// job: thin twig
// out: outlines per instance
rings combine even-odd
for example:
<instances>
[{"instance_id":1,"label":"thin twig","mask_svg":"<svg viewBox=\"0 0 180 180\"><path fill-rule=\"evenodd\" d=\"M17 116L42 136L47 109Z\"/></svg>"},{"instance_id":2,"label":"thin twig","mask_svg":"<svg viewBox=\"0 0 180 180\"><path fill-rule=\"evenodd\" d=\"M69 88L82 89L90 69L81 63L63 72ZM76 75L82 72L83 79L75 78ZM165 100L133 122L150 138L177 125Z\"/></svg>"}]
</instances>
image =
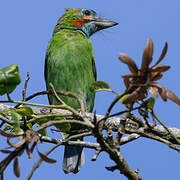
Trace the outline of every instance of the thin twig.
<instances>
[{"instance_id":1,"label":"thin twig","mask_svg":"<svg viewBox=\"0 0 180 180\"><path fill-rule=\"evenodd\" d=\"M25 82L23 91L22 92L23 101L25 101L26 97L26 95L27 85L30 78L29 76L29 72L27 72L27 77Z\"/></svg>"},{"instance_id":2,"label":"thin twig","mask_svg":"<svg viewBox=\"0 0 180 180\"><path fill-rule=\"evenodd\" d=\"M166 139L159 137L161 136L151 134L151 133L144 132L144 128L140 128L137 130L128 129L127 132L135 133L141 135L139 136L145 137L156 140L167 145L168 146L173 149L180 153L180 147L178 147L174 145L172 144L174 143L172 143Z\"/></svg>"},{"instance_id":3,"label":"thin twig","mask_svg":"<svg viewBox=\"0 0 180 180\"><path fill-rule=\"evenodd\" d=\"M97 158L101 152L102 150L100 146L99 145L99 149L98 147L97 149L94 154L94 155L91 160L92 161L96 161L97 159Z\"/></svg>"},{"instance_id":4,"label":"thin twig","mask_svg":"<svg viewBox=\"0 0 180 180\"><path fill-rule=\"evenodd\" d=\"M52 83L49 84L51 88L53 93L56 98L65 108L66 109L72 112L73 114L78 116L79 114L75 109L67 105L58 95Z\"/></svg>"},{"instance_id":5,"label":"thin twig","mask_svg":"<svg viewBox=\"0 0 180 180\"><path fill-rule=\"evenodd\" d=\"M3 122L8 124L11 125L13 124L12 121L11 121L7 118L6 118L1 115L0 116L0 120L4 121Z\"/></svg>"},{"instance_id":6,"label":"thin twig","mask_svg":"<svg viewBox=\"0 0 180 180\"><path fill-rule=\"evenodd\" d=\"M65 105L64 101L60 98L56 92L56 91L52 83L49 83L49 85L51 88L53 93L56 98L61 104Z\"/></svg>"},{"instance_id":7,"label":"thin twig","mask_svg":"<svg viewBox=\"0 0 180 180\"><path fill-rule=\"evenodd\" d=\"M165 124L153 113L155 112L151 112L151 115L164 127L174 140L179 144L180 144L180 140L176 138Z\"/></svg>"},{"instance_id":8,"label":"thin twig","mask_svg":"<svg viewBox=\"0 0 180 180\"><path fill-rule=\"evenodd\" d=\"M124 92L120 94L118 94L109 107L106 113L106 116L109 116L110 113L115 104L119 101L126 92L127 91Z\"/></svg>"},{"instance_id":9,"label":"thin twig","mask_svg":"<svg viewBox=\"0 0 180 180\"><path fill-rule=\"evenodd\" d=\"M69 123L73 123L85 126L88 128L92 128L90 129L94 128L94 125L92 124L88 124L84 122L76 120L53 120L55 121L50 121L41 125L41 126L36 129L36 132L38 132L48 127L56 124Z\"/></svg>"}]
</instances>

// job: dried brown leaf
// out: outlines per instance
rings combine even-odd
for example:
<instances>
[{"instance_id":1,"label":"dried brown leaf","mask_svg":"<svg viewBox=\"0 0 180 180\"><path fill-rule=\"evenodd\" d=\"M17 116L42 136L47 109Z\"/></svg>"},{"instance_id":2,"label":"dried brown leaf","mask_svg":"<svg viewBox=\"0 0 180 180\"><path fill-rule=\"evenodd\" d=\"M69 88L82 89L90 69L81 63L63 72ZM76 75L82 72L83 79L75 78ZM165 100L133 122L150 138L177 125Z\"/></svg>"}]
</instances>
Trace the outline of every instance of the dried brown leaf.
<instances>
[{"instance_id":1,"label":"dried brown leaf","mask_svg":"<svg viewBox=\"0 0 180 180\"><path fill-rule=\"evenodd\" d=\"M152 67L151 72L164 72L170 69L170 66L164 65L155 65L157 66L153 66L153 69Z\"/></svg>"},{"instance_id":2,"label":"dried brown leaf","mask_svg":"<svg viewBox=\"0 0 180 180\"><path fill-rule=\"evenodd\" d=\"M140 87L138 88L131 93L126 100L125 99L123 103L126 104L134 102L139 99L140 95L140 90L141 88Z\"/></svg>"},{"instance_id":3,"label":"dried brown leaf","mask_svg":"<svg viewBox=\"0 0 180 180\"><path fill-rule=\"evenodd\" d=\"M121 76L123 77L121 78L125 78L123 79L128 78L135 78L140 77L136 74L125 74Z\"/></svg>"},{"instance_id":4,"label":"dried brown leaf","mask_svg":"<svg viewBox=\"0 0 180 180\"><path fill-rule=\"evenodd\" d=\"M129 88L129 84L130 84L129 78L125 78L124 80L124 84L125 84L127 90Z\"/></svg>"},{"instance_id":5,"label":"dried brown leaf","mask_svg":"<svg viewBox=\"0 0 180 180\"><path fill-rule=\"evenodd\" d=\"M150 86L149 88L149 92L156 98L158 97L158 89L155 87Z\"/></svg>"},{"instance_id":6,"label":"dried brown leaf","mask_svg":"<svg viewBox=\"0 0 180 180\"><path fill-rule=\"evenodd\" d=\"M33 153L34 149L37 144L37 142L34 142L30 149L30 152Z\"/></svg>"},{"instance_id":7,"label":"dried brown leaf","mask_svg":"<svg viewBox=\"0 0 180 180\"><path fill-rule=\"evenodd\" d=\"M154 83L151 83L153 87L156 87L157 88L159 93L161 97L164 101L167 101L167 97L166 90L163 86L158 83L152 82Z\"/></svg>"},{"instance_id":8,"label":"dried brown leaf","mask_svg":"<svg viewBox=\"0 0 180 180\"><path fill-rule=\"evenodd\" d=\"M0 129L0 134L3 136L10 138L19 137L19 135L17 135L9 134L1 130Z\"/></svg>"},{"instance_id":9,"label":"dried brown leaf","mask_svg":"<svg viewBox=\"0 0 180 180\"><path fill-rule=\"evenodd\" d=\"M180 99L171 91L167 89L166 88L166 92L167 98L171 100L177 104L180 105Z\"/></svg>"},{"instance_id":10,"label":"dried brown leaf","mask_svg":"<svg viewBox=\"0 0 180 180\"><path fill-rule=\"evenodd\" d=\"M27 130L25 133L25 139L27 143L37 142L39 139L39 138L38 134L30 130Z\"/></svg>"},{"instance_id":11,"label":"dried brown leaf","mask_svg":"<svg viewBox=\"0 0 180 180\"><path fill-rule=\"evenodd\" d=\"M38 148L37 151L42 160L43 160L48 163L56 163L56 160L49 158L45 155L39 152Z\"/></svg>"},{"instance_id":12,"label":"dried brown leaf","mask_svg":"<svg viewBox=\"0 0 180 180\"><path fill-rule=\"evenodd\" d=\"M16 143L12 143L14 144L10 143L9 139L7 139L7 143L12 147L18 148L19 147L25 143L25 139L23 139L20 141Z\"/></svg>"},{"instance_id":13,"label":"dried brown leaf","mask_svg":"<svg viewBox=\"0 0 180 180\"><path fill-rule=\"evenodd\" d=\"M119 59L122 60L120 61L128 65L129 70L133 73L137 73L138 71L137 65L136 64L133 59L132 59L127 55L123 53L120 53L119 55Z\"/></svg>"},{"instance_id":14,"label":"dried brown leaf","mask_svg":"<svg viewBox=\"0 0 180 180\"><path fill-rule=\"evenodd\" d=\"M14 159L13 167L14 173L16 176L16 177L20 177L20 166L19 165L17 155Z\"/></svg>"},{"instance_id":15,"label":"dried brown leaf","mask_svg":"<svg viewBox=\"0 0 180 180\"><path fill-rule=\"evenodd\" d=\"M152 75L151 80L152 81L156 81L162 78L163 77L162 73L151 73L151 77Z\"/></svg>"},{"instance_id":16,"label":"dried brown leaf","mask_svg":"<svg viewBox=\"0 0 180 180\"><path fill-rule=\"evenodd\" d=\"M167 52L168 44L169 43L165 42L165 45L160 56L158 60L155 64L154 66L158 65L163 59L165 56Z\"/></svg>"},{"instance_id":17,"label":"dried brown leaf","mask_svg":"<svg viewBox=\"0 0 180 180\"><path fill-rule=\"evenodd\" d=\"M153 43L151 39L152 38L148 38L148 40L145 48L144 49L143 55L142 58L141 72L145 72L148 68L148 67L152 61L153 51Z\"/></svg>"},{"instance_id":18,"label":"dried brown leaf","mask_svg":"<svg viewBox=\"0 0 180 180\"><path fill-rule=\"evenodd\" d=\"M32 153L28 146L26 146L26 151L28 155L29 159L33 158L32 157Z\"/></svg>"},{"instance_id":19,"label":"dried brown leaf","mask_svg":"<svg viewBox=\"0 0 180 180\"><path fill-rule=\"evenodd\" d=\"M0 150L0 152L7 154L11 153L12 151L4 149L2 150Z\"/></svg>"}]
</instances>

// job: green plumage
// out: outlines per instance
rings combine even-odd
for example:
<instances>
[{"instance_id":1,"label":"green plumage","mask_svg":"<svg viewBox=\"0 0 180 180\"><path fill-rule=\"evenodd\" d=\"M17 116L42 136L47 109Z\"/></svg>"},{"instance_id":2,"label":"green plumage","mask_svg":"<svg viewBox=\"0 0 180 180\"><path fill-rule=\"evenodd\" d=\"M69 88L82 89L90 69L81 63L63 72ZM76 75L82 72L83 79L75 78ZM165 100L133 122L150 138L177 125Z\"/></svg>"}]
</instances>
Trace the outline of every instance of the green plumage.
<instances>
[{"instance_id":1,"label":"green plumage","mask_svg":"<svg viewBox=\"0 0 180 180\"><path fill-rule=\"evenodd\" d=\"M87 111L91 112L93 108L94 102L95 94L90 91L91 84L96 80L96 74L95 63L93 54L92 45L89 39L80 31L67 29L63 29L53 35L53 37L48 47L46 55L45 70L45 74L47 89L50 89L49 83L52 83L56 91L60 90L73 92L80 97ZM81 147L71 146L66 146L65 151L63 164L63 168L65 173L72 172L76 174L84 163L84 154ZM73 98L66 96L60 96L61 99L68 105L72 107L77 110L80 108L77 100ZM53 95L49 95L49 100L50 104L61 104L57 100ZM81 126L75 125L71 125L71 131L77 129L81 128ZM58 125L55 127L60 128ZM58 130L64 130L63 128ZM66 133L66 137L68 136Z\"/></svg>"},{"instance_id":2,"label":"green plumage","mask_svg":"<svg viewBox=\"0 0 180 180\"><path fill-rule=\"evenodd\" d=\"M87 111L92 111L94 103L94 98L95 94L90 91L91 84L95 81L96 77L95 63L93 53L92 44L88 38L80 31L74 30L64 29L54 34L52 39L47 50L46 59L46 70L45 74L47 87L49 90L49 83L51 82L56 90L70 91L80 96L85 106ZM66 96L61 96L62 100L67 104L77 110L79 107L77 100ZM53 96L49 96L49 100L50 104L60 104Z\"/></svg>"}]
</instances>

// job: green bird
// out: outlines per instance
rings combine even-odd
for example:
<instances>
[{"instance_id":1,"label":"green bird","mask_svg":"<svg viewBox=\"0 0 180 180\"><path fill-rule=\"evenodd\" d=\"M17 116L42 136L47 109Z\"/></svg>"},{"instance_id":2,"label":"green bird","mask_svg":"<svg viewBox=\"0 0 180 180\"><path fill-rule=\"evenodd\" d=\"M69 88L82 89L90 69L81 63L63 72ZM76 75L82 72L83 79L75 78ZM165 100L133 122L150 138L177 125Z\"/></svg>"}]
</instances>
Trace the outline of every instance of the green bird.
<instances>
[{"instance_id":1,"label":"green bird","mask_svg":"<svg viewBox=\"0 0 180 180\"><path fill-rule=\"evenodd\" d=\"M100 30L114 26L118 24L118 23L104 19L102 19L97 16L95 11L87 9L66 9L66 11L58 21L55 27L51 41L49 43L46 54L45 63L45 76L46 84L48 91L50 88L50 83L52 83L56 91L61 90L65 91L69 91L79 96L83 103L87 112L92 112L94 104L95 95L96 94L90 91L91 86L96 80L97 76L92 44L89 38L91 35ZM66 173L77 173L80 169L84 163L84 153L82 147L66 145L65 147L63 165L63 171ZM60 96L61 99L67 104L77 110L80 108L78 103L76 99L71 98L67 96ZM48 95L49 103L54 105L61 104L53 95ZM71 125L70 131L75 130L81 129L83 127L75 125Z\"/></svg>"}]
</instances>

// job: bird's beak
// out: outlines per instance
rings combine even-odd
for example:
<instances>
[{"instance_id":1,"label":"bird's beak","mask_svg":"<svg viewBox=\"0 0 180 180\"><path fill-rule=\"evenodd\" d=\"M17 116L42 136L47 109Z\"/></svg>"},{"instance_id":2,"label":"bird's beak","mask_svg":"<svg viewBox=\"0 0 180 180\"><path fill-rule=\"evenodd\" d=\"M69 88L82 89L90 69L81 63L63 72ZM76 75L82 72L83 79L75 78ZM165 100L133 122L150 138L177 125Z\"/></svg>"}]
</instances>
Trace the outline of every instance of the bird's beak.
<instances>
[{"instance_id":1,"label":"bird's beak","mask_svg":"<svg viewBox=\"0 0 180 180\"><path fill-rule=\"evenodd\" d=\"M118 23L108 20L104 19L96 18L92 21L93 25L94 23L97 29L97 31L108 28L113 26L118 25Z\"/></svg>"}]
</instances>

